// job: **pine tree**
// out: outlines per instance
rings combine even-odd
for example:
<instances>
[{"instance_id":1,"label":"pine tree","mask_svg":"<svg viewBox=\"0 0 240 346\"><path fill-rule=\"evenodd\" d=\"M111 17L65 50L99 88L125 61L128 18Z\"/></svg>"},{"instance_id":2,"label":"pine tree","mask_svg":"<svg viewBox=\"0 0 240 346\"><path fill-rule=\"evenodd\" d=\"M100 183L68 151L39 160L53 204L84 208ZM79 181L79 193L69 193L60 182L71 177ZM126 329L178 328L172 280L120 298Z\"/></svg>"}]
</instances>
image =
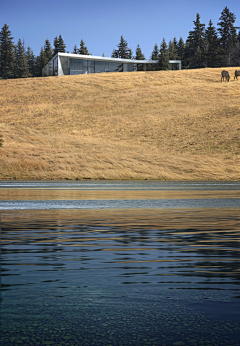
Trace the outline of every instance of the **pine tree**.
<instances>
[{"instance_id":1,"label":"pine tree","mask_svg":"<svg viewBox=\"0 0 240 346\"><path fill-rule=\"evenodd\" d=\"M127 58L132 59L133 59L133 52L131 48L129 48L129 57Z\"/></svg>"},{"instance_id":2,"label":"pine tree","mask_svg":"<svg viewBox=\"0 0 240 346\"><path fill-rule=\"evenodd\" d=\"M189 68L203 67L204 66L204 62L205 40L205 24L201 24L200 21L200 15L197 13L195 22L193 20L194 26L194 30L190 31L186 41L185 51L185 55L184 57ZM201 52L201 57L202 61L200 62L195 63L195 57L194 59L196 52L199 60L199 49ZM198 49L198 54L197 52Z\"/></svg>"},{"instance_id":3,"label":"pine tree","mask_svg":"<svg viewBox=\"0 0 240 346\"><path fill-rule=\"evenodd\" d=\"M0 78L6 79L10 78L14 78L15 60L14 47L13 43L13 39L11 36L11 31L9 30L9 26L5 23L1 30L0 35Z\"/></svg>"},{"instance_id":4,"label":"pine tree","mask_svg":"<svg viewBox=\"0 0 240 346\"><path fill-rule=\"evenodd\" d=\"M176 55L176 59L178 59L178 43L176 37L174 37L173 42L174 47L175 47L176 53L177 57Z\"/></svg>"},{"instance_id":5,"label":"pine tree","mask_svg":"<svg viewBox=\"0 0 240 346\"><path fill-rule=\"evenodd\" d=\"M17 44L16 47L16 77L19 78L26 78L30 76L30 75L27 62L27 58L25 50L24 43L19 39Z\"/></svg>"},{"instance_id":6,"label":"pine tree","mask_svg":"<svg viewBox=\"0 0 240 346\"><path fill-rule=\"evenodd\" d=\"M73 49L72 54L78 54L78 49L76 44L75 44Z\"/></svg>"},{"instance_id":7,"label":"pine tree","mask_svg":"<svg viewBox=\"0 0 240 346\"><path fill-rule=\"evenodd\" d=\"M58 52L60 52L65 53L66 51L66 46L63 39L61 35L59 35L58 42Z\"/></svg>"},{"instance_id":8,"label":"pine tree","mask_svg":"<svg viewBox=\"0 0 240 346\"><path fill-rule=\"evenodd\" d=\"M37 55L36 62L36 75L37 77L41 77L42 75L42 70L44 66L48 63L43 47L41 47L40 53L38 57Z\"/></svg>"},{"instance_id":9,"label":"pine tree","mask_svg":"<svg viewBox=\"0 0 240 346\"><path fill-rule=\"evenodd\" d=\"M84 41L81 39L80 46L79 50L78 51L79 54L86 55L90 55L86 46L85 45Z\"/></svg>"},{"instance_id":10,"label":"pine tree","mask_svg":"<svg viewBox=\"0 0 240 346\"><path fill-rule=\"evenodd\" d=\"M129 51L128 44L126 40L124 40L123 36L121 36L120 41L117 47L118 47L118 56L119 58L128 59L130 58L129 53L130 53Z\"/></svg>"},{"instance_id":11,"label":"pine tree","mask_svg":"<svg viewBox=\"0 0 240 346\"><path fill-rule=\"evenodd\" d=\"M181 36L177 44L177 58L182 61L182 65L184 66L184 61L182 60L184 60L185 44L182 38Z\"/></svg>"},{"instance_id":12,"label":"pine tree","mask_svg":"<svg viewBox=\"0 0 240 346\"><path fill-rule=\"evenodd\" d=\"M157 44L155 44L155 45L150 58L152 60L158 60L159 58L159 49Z\"/></svg>"},{"instance_id":13,"label":"pine tree","mask_svg":"<svg viewBox=\"0 0 240 346\"><path fill-rule=\"evenodd\" d=\"M53 52L50 41L47 38L45 41L44 48L44 52L47 60L50 61L52 58Z\"/></svg>"},{"instance_id":14,"label":"pine tree","mask_svg":"<svg viewBox=\"0 0 240 346\"><path fill-rule=\"evenodd\" d=\"M112 58L118 58L118 51L115 49L113 49L113 51L111 55Z\"/></svg>"},{"instance_id":15,"label":"pine tree","mask_svg":"<svg viewBox=\"0 0 240 346\"><path fill-rule=\"evenodd\" d=\"M112 55L112 57L119 58L127 59L131 59L132 57L132 53L131 49L128 48L128 44L126 40L124 40L123 36L121 36L119 44L117 45L118 49L114 49Z\"/></svg>"},{"instance_id":16,"label":"pine tree","mask_svg":"<svg viewBox=\"0 0 240 346\"><path fill-rule=\"evenodd\" d=\"M136 50L136 53L134 58L137 60L145 60L145 58L144 54L143 54L141 49L138 43ZM137 64L137 71L142 71L143 69L143 64Z\"/></svg>"},{"instance_id":17,"label":"pine tree","mask_svg":"<svg viewBox=\"0 0 240 346\"><path fill-rule=\"evenodd\" d=\"M36 73L36 59L32 50L28 45L28 47L26 51L27 65L28 65L29 75L31 77L35 77Z\"/></svg>"},{"instance_id":18,"label":"pine tree","mask_svg":"<svg viewBox=\"0 0 240 346\"><path fill-rule=\"evenodd\" d=\"M159 48L157 44L156 43L150 57L151 60L158 60L159 58ZM148 64L147 66L147 70L156 71L158 68L158 64Z\"/></svg>"},{"instance_id":19,"label":"pine tree","mask_svg":"<svg viewBox=\"0 0 240 346\"><path fill-rule=\"evenodd\" d=\"M18 72L17 62L16 59L17 53L17 49L16 45L13 45L14 63L13 61L13 72L14 78L17 78Z\"/></svg>"},{"instance_id":20,"label":"pine tree","mask_svg":"<svg viewBox=\"0 0 240 346\"><path fill-rule=\"evenodd\" d=\"M58 52L59 51L58 48L59 44L58 41L58 37L56 36L53 43L54 48L53 51L53 56L55 56Z\"/></svg>"},{"instance_id":21,"label":"pine tree","mask_svg":"<svg viewBox=\"0 0 240 346\"><path fill-rule=\"evenodd\" d=\"M65 53L66 51L66 45L64 43L63 39L61 35L59 35L59 37L56 36L53 43L54 47L53 52L53 56L54 56L59 52Z\"/></svg>"},{"instance_id":22,"label":"pine tree","mask_svg":"<svg viewBox=\"0 0 240 346\"><path fill-rule=\"evenodd\" d=\"M169 59L172 60L177 60L177 53L176 44L174 43L175 42L170 40L169 43L168 47Z\"/></svg>"},{"instance_id":23,"label":"pine tree","mask_svg":"<svg viewBox=\"0 0 240 346\"><path fill-rule=\"evenodd\" d=\"M219 58L220 49L219 42L216 29L213 25L212 21L210 20L205 32L206 46L206 50L205 54L206 64L207 67L217 67L221 66L221 61Z\"/></svg>"},{"instance_id":24,"label":"pine tree","mask_svg":"<svg viewBox=\"0 0 240 346\"><path fill-rule=\"evenodd\" d=\"M145 58L144 54L143 54L141 49L138 43L136 50L136 53L134 58L137 60L145 60Z\"/></svg>"},{"instance_id":25,"label":"pine tree","mask_svg":"<svg viewBox=\"0 0 240 346\"><path fill-rule=\"evenodd\" d=\"M236 16L227 8L229 7L225 7L220 16L219 21L217 24L218 26L218 30L220 37L219 41L220 43L220 47L222 48L223 52L223 58L226 64L226 65L230 66L231 64L231 55L237 43L237 36L236 29L234 26L234 22L235 24Z\"/></svg>"},{"instance_id":26,"label":"pine tree","mask_svg":"<svg viewBox=\"0 0 240 346\"><path fill-rule=\"evenodd\" d=\"M162 70L168 70L170 67L169 61L169 57L168 48L166 42L164 37L160 46L159 66L159 69Z\"/></svg>"},{"instance_id":27,"label":"pine tree","mask_svg":"<svg viewBox=\"0 0 240 346\"><path fill-rule=\"evenodd\" d=\"M237 42L234 49L232 53L231 61L233 66L239 66L240 64L240 30L237 37Z\"/></svg>"},{"instance_id":28,"label":"pine tree","mask_svg":"<svg viewBox=\"0 0 240 346\"><path fill-rule=\"evenodd\" d=\"M191 62L192 69L193 68L201 68L203 65L203 61L204 57L203 56L203 52L199 45L198 47Z\"/></svg>"},{"instance_id":29,"label":"pine tree","mask_svg":"<svg viewBox=\"0 0 240 346\"><path fill-rule=\"evenodd\" d=\"M199 47L202 52L204 50L205 42L204 38L206 37L204 35L205 31L205 24L200 23L200 16L197 12L196 19L197 20L193 21L193 22L195 26L194 27L193 34L193 38L195 47Z\"/></svg>"}]
</instances>

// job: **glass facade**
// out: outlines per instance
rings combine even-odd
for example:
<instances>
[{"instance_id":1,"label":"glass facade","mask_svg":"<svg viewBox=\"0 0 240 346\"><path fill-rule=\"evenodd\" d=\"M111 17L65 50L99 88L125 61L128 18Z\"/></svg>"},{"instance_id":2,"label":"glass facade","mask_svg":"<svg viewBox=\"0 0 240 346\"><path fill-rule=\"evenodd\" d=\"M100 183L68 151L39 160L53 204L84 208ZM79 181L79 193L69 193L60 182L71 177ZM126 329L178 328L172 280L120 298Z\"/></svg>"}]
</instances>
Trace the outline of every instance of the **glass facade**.
<instances>
[{"instance_id":1,"label":"glass facade","mask_svg":"<svg viewBox=\"0 0 240 346\"><path fill-rule=\"evenodd\" d=\"M62 75L73 75L94 73L111 72L121 72L144 71L155 71L159 70L157 62L155 65L152 61L141 62L139 64L137 60L129 60L125 61L120 59L114 59L108 58L94 57L90 57L86 59L76 58L81 56L79 55L73 56L73 54L67 54L59 53L59 55L52 59L49 63L49 68L47 64L43 69L42 72L44 76L48 76L53 75L53 76ZM181 61L175 60L170 61L170 70L176 70L181 69Z\"/></svg>"},{"instance_id":2,"label":"glass facade","mask_svg":"<svg viewBox=\"0 0 240 346\"><path fill-rule=\"evenodd\" d=\"M69 65L69 59L66 57L60 57L62 56L59 57L62 70L62 71L64 75L68 75L70 74Z\"/></svg>"},{"instance_id":3,"label":"glass facade","mask_svg":"<svg viewBox=\"0 0 240 346\"><path fill-rule=\"evenodd\" d=\"M128 72L132 72L135 71L135 64L127 64L127 70Z\"/></svg>"},{"instance_id":4,"label":"glass facade","mask_svg":"<svg viewBox=\"0 0 240 346\"><path fill-rule=\"evenodd\" d=\"M57 76L58 74L58 57L56 57L53 61L53 76Z\"/></svg>"},{"instance_id":5,"label":"glass facade","mask_svg":"<svg viewBox=\"0 0 240 346\"><path fill-rule=\"evenodd\" d=\"M108 65L109 63L109 72L122 72L123 70L123 64L109 62Z\"/></svg>"},{"instance_id":6,"label":"glass facade","mask_svg":"<svg viewBox=\"0 0 240 346\"><path fill-rule=\"evenodd\" d=\"M70 74L72 75L79 74L83 74L83 60L71 59L70 60Z\"/></svg>"},{"instance_id":7,"label":"glass facade","mask_svg":"<svg viewBox=\"0 0 240 346\"><path fill-rule=\"evenodd\" d=\"M95 61L94 61L90 60L92 61L87 61L87 70L88 72L86 73L95 73Z\"/></svg>"},{"instance_id":8,"label":"glass facade","mask_svg":"<svg viewBox=\"0 0 240 346\"><path fill-rule=\"evenodd\" d=\"M109 69L108 62L100 61L95 61L95 73L109 72Z\"/></svg>"},{"instance_id":9,"label":"glass facade","mask_svg":"<svg viewBox=\"0 0 240 346\"><path fill-rule=\"evenodd\" d=\"M95 61L75 59L70 59L70 73L71 75L80 74L94 73L95 71Z\"/></svg>"},{"instance_id":10,"label":"glass facade","mask_svg":"<svg viewBox=\"0 0 240 346\"><path fill-rule=\"evenodd\" d=\"M170 64L170 69L173 70L179 70L179 64L175 63L171 63L173 64Z\"/></svg>"},{"instance_id":11,"label":"glass facade","mask_svg":"<svg viewBox=\"0 0 240 346\"><path fill-rule=\"evenodd\" d=\"M70 75L81 74L93 73L112 72L122 72L123 70L123 64L121 63L110 62L104 61L84 60L80 59L76 59L70 58L70 71ZM130 72L135 70L134 64L126 64L126 71Z\"/></svg>"},{"instance_id":12,"label":"glass facade","mask_svg":"<svg viewBox=\"0 0 240 346\"><path fill-rule=\"evenodd\" d=\"M137 71L143 71L143 64L137 64Z\"/></svg>"}]
</instances>

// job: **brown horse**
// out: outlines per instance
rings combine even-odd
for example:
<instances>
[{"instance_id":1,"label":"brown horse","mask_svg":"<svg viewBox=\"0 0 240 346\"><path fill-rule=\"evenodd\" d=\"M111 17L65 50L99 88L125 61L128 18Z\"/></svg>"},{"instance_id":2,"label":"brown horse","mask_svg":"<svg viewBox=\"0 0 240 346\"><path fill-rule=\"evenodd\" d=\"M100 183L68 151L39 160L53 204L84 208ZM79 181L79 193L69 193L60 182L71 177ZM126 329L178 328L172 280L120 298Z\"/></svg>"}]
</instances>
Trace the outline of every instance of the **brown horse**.
<instances>
[{"instance_id":1,"label":"brown horse","mask_svg":"<svg viewBox=\"0 0 240 346\"><path fill-rule=\"evenodd\" d=\"M235 81L235 77L238 81L238 76L240 76L240 71L238 70L235 71L234 79Z\"/></svg>"},{"instance_id":2,"label":"brown horse","mask_svg":"<svg viewBox=\"0 0 240 346\"><path fill-rule=\"evenodd\" d=\"M230 77L229 72L225 70L224 69L221 73L221 82L224 81L225 78L228 83L230 79Z\"/></svg>"}]
</instances>

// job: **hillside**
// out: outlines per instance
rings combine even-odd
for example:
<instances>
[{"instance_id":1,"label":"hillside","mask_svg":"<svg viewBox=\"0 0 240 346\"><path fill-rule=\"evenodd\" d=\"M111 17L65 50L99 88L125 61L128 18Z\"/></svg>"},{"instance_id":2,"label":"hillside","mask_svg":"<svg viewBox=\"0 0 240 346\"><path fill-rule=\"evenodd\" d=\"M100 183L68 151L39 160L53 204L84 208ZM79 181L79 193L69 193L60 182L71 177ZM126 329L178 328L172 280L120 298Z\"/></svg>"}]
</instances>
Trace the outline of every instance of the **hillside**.
<instances>
[{"instance_id":1,"label":"hillside","mask_svg":"<svg viewBox=\"0 0 240 346\"><path fill-rule=\"evenodd\" d=\"M220 81L221 69L208 69L173 71L116 73L9 80L0 80L0 132L3 136L4 143L0 150L0 179L145 179L198 180L238 180L240 176L240 81L233 80L235 68L229 68L231 79L229 83Z\"/></svg>"}]
</instances>

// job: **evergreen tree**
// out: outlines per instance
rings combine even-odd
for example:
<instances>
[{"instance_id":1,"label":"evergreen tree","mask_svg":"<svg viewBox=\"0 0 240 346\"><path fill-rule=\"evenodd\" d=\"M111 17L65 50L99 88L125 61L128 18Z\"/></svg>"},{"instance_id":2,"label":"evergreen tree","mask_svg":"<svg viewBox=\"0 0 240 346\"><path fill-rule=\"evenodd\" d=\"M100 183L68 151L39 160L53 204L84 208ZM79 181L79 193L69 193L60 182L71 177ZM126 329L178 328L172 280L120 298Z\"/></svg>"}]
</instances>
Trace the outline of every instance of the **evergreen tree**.
<instances>
[{"instance_id":1,"label":"evergreen tree","mask_svg":"<svg viewBox=\"0 0 240 346\"><path fill-rule=\"evenodd\" d=\"M13 45L14 63L13 61L13 72L14 78L17 78L18 72L18 68L16 59L17 53L17 49L16 45Z\"/></svg>"},{"instance_id":2,"label":"evergreen tree","mask_svg":"<svg viewBox=\"0 0 240 346\"><path fill-rule=\"evenodd\" d=\"M17 44L16 47L16 77L19 78L26 78L30 76L29 70L28 67L27 58L25 50L24 43L19 39Z\"/></svg>"},{"instance_id":3,"label":"evergreen tree","mask_svg":"<svg viewBox=\"0 0 240 346\"><path fill-rule=\"evenodd\" d=\"M48 61L45 54L43 47L41 47L40 53L38 57L37 55L36 62L36 75L37 77L41 77L42 75L42 70L44 66L48 63Z\"/></svg>"},{"instance_id":4,"label":"evergreen tree","mask_svg":"<svg viewBox=\"0 0 240 346\"><path fill-rule=\"evenodd\" d=\"M45 41L44 48L44 52L47 60L50 61L52 58L53 52L50 41L47 38Z\"/></svg>"},{"instance_id":5,"label":"evergreen tree","mask_svg":"<svg viewBox=\"0 0 240 346\"><path fill-rule=\"evenodd\" d=\"M176 37L174 37L173 42L174 47L176 52L176 60L180 59L178 57L178 43Z\"/></svg>"},{"instance_id":6,"label":"evergreen tree","mask_svg":"<svg viewBox=\"0 0 240 346\"><path fill-rule=\"evenodd\" d=\"M133 59L133 52L131 48L129 48L129 59Z\"/></svg>"},{"instance_id":7,"label":"evergreen tree","mask_svg":"<svg viewBox=\"0 0 240 346\"><path fill-rule=\"evenodd\" d=\"M150 57L151 60L158 60L159 58L159 48L157 44L156 43ZM152 65L147 65L147 69L152 71L156 71L158 68L158 64L150 64Z\"/></svg>"},{"instance_id":8,"label":"evergreen tree","mask_svg":"<svg viewBox=\"0 0 240 346\"><path fill-rule=\"evenodd\" d=\"M159 49L157 44L155 44L155 45L150 58L152 60L158 60L159 58Z\"/></svg>"},{"instance_id":9,"label":"evergreen tree","mask_svg":"<svg viewBox=\"0 0 240 346\"><path fill-rule=\"evenodd\" d=\"M135 59L138 60L145 60L145 58L144 54L143 54L141 49L138 43L136 50L136 52Z\"/></svg>"},{"instance_id":10,"label":"evergreen tree","mask_svg":"<svg viewBox=\"0 0 240 346\"><path fill-rule=\"evenodd\" d=\"M191 62L192 69L193 68L199 68L203 67L203 62L204 58L202 49L198 46L196 51L195 52L194 56Z\"/></svg>"},{"instance_id":11,"label":"evergreen tree","mask_svg":"<svg viewBox=\"0 0 240 346\"><path fill-rule=\"evenodd\" d=\"M121 36L120 41L117 47L118 47L118 56L119 58L128 59L130 58L130 51L128 47L128 44L126 40L124 40L123 36Z\"/></svg>"},{"instance_id":12,"label":"evergreen tree","mask_svg":"<svg viewBox=\"0 0 240 346\"><path fill-rule=\"evenodd\" d=\"M66 45L64 43L63 39L61 35L59 35L59 37L56 36L53 43L54 47L53 52L53 56L54 56L59 52L65 53L66 51Z\"/></svg>"},{"instance_id":13,"label":"evergreen tree","mask_svg":"<svg viewBox=\"0 0 240 346\"><path fill-rule=\"evenodd\" d=\"M113 51L111 55L112 58L118 58L118 51L115 49L113 49Z\"/></svg>"},{"instance_id":14,"label":"evergreen tree","mask_svg":"<svg viewBox=\"0 0 240 346\"><path fill-rule=\"evenodd\" d=\"M200 15L197 13L195 22L193 20L194 26L194 30L190 31L186 41L185 52L184 58L186 59L186 63L189 68L193 68L202 67L204 66L204 62L205 40L205 24L201 24L200 21ZM201 61L199 61L199 54L201 50ZM198 62L195 62L195 57L197 56L198 58Z\"/></svg>"},{"instance_id":15,"label":"evergreen tree","mask_svg":"<svg viewBox=\"0 0 240 346\"><path fill-rule=\"evenodd\" d=\"M175 42L170 40L169 43L168 47L169 59L172 60L177 60L177 53L176 44L174 43Z\"/></svg>"},{"instance_id":16,"label":"evergreen tree","mask_svg":"<svg viewBox=\"0 0 240 346\"><path fill-rule=\"evenodd\" d=\"M8 79L9 78L14 78L15 57L14 50L13 39L11 36L11 31L9 30L9 26L5 23L1 30L0 35L0 78Z\"/></svg>"},{"instance_id":17,"label":"evergreen tree","mask_svg":"<svg viewBox=\"0 0 240 346\"><path fill-rule=\"evenodd\" d=\"M55 56L58 52L59 51L58 48L59 44L58 43L58 38L57 35L54 39L53 45L54 47L53 52L53 56Z\"/></svg>"},{"instance_id":18,"label":"evergreen tree","mask_svg":"<svg viewBox=\"0 0 240 346\"><path fill-rule=\"evenodd\" d=\"M66 51L66 46L63 39L61 35L59 35L58 42L58 52L60 52L65 53Z\"/></svg>"},{"instance_id":19,"label":"evergreen tree","mask_svg":"<svg viewBox=\"0 0 240 346\"><path fill-rule=\"evenodd\" d=\"M159 69L162 70L168 70L170 67L169 61L169 57L168 48L166 42L164 37L160 46L159 64Z\"/></svg>"},{"instance_id":20,"label":"evergreen tree","mask_svg":"<svg viewBox=\"0 0 240 346\"><path fill-rule=\"evenodd\" d=\"M232 51L231 62L232 66L239 66L240 64L240 30L237 36L237 40L234 50Z\"/></svg>"},{"instance_id":21,"label":"evergreen tree","mask_svg":"<svg viewBox=\"0 0 240 346\"><path fill-rule=\"evenodd\" d=\"M128 45L126 40L124 40L123 36L121 36L119 44L117 45L118 49L114 49L112 55L112 57L119 58L127 59L131 59L132 57L132 53L131 49L128 48Z\"/></svg>"},{"instance_id":22,"label":"evergreen tree","mask_svg":"<svg viewBox=\"0 0 240 346\"><path fill-rule=\"evenodd\" d=\"M145 60L145 58L144 54L143 54L141 49L138 43L136 50L136 53L134 58L137 60ZM137 71L143 71L143 64L137 64Z\"/></svg>"},{"instance_id":23,"label":"evergreen tree","mask_svg":"<svg viewBox=\"0 0 240 346\"><path fill-rule=\"evenodd\" d=\"M185 44L181 36L177 44L177 58L182 61L182 66L184 66L184 60Z\"/></svg>"},{"instance_id":24,"label":"evergreen tree","mask_svg":"<svg viewBox=\"0 0 240 346\"><path fill-rule=\"evenodd\" d=\"M225 7L220 16L219 21L217 24L218 26L218 30L220 37L219 42L223 52L222 57L226 64L226 65L230 66L231 64L231 55L234 50L237 43L237 36L236 29L234 26L234 22L235 24L236 16L227 8L229 7Z\"/></svg>"},{"instance_id":25,"label":"evergreen tree","mask_svg":"<svg viewBox=\"0 0 240 346\"><path fill-rule=\"evenodd\" d=\"M191 59L195 52L195 49L193 49L192 44L192 34L190 31L189 33L185 43L184 55L183 59L185 63L186 68L190 67L189 66L189 63Z\"/></svg>"},{"instance_id":26,"label":"evergreen tree","mask_svg":"<svg viewBox=\"0 0 240 346\"><path fill-rule=\"evenodd\" d=\"M78 49L76 43L73 48L73 50L72 54L78 54Z\"/></svg>"},{"instance_id":27,"label":"evergreen tree","mask_svg":"<svg viewBox=\"0 0 240 346\"><path fill-rule=\"evenodd\" d=\"M84 41L81 39L80 46L79 50L78 51L79 54L88 55L90 55L86 46L85 45Z\"/></svg>"},{"instance_id":28,"label":"evergreen tree","mask_svg":"<svg viewBox=\"0 0 240 346\"><path fill-rule=\"evenodd\" d=\"M28 45L28 47L26 51L27 65L28 65L29 75L31 77L35 77L36 71L35 72L36 68L36 59L32 50Z\"/></svg>"},{"instance_id":29,"label":"evergreen tree","mask_svg":"<svg viewBox=\"0 0 240 346\"><path fill-rule=\"evenodd\" d=\"M219 59L219 55L220 51L219 42L216 29L213 25L212 21L210 20L205 32L206 46L206 50L205 54L206 64L207 67L217 67L221 66L221 60Z\"/></svg>"},{"instance_id":30,"label":"evergreen tree","mask_svg":"<svg viewBox=\"0 0 240 346\"><path fill-rule=\"evenodd\" d=\"M199 47L202 52L204 50L205 42L204 37L205 39L205 24L200 23L200 16L197 12L196 19L197 20L193 21L193 22L195 26L194 27L193 34L193 38L195 47Z\"/></svg>"}]
</instances>

